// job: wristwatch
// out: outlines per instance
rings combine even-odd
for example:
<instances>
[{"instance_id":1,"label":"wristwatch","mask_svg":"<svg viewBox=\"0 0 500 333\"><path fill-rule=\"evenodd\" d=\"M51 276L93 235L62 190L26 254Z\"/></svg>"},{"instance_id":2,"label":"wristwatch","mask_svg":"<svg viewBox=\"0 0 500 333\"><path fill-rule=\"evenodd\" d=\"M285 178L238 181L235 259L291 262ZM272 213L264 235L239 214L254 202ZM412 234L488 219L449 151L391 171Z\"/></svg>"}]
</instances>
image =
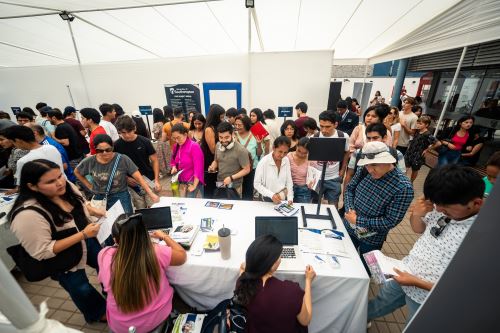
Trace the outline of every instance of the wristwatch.
<instances>
[{"instance_id":1,"label":"wristwatch","mask_svg":"<svg viewBox=\"0 0 500 333\"><path fill-rule=\"evenodd\" d=\"M231 176L230 174L230 178L233 183L234 181L232 174Z\"/></svg>"}]
</instances>

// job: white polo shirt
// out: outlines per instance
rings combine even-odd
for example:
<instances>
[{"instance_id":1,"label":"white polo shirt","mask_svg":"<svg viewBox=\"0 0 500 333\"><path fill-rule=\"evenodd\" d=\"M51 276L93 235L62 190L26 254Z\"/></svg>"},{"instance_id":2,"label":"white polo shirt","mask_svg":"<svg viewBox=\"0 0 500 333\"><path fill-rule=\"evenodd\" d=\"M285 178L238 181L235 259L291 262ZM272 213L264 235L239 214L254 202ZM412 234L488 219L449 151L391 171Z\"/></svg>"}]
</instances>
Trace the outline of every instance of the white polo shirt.
<instances>
[{"instance_id":1,"label":"white polo shirt","mask_svg":"<svg viewBox=\"0 0 500 333\"><path fill-rule=\"evenodd\" d=\"M272 198L272 196L285 188L287 189L287 200L293 201L293 183L291 173L290 161L286 156L282 160L279 173L271 152L260 160L255 171L254 184L254 188L262 195L266 197Z\"/></svg>"}]
</instances>

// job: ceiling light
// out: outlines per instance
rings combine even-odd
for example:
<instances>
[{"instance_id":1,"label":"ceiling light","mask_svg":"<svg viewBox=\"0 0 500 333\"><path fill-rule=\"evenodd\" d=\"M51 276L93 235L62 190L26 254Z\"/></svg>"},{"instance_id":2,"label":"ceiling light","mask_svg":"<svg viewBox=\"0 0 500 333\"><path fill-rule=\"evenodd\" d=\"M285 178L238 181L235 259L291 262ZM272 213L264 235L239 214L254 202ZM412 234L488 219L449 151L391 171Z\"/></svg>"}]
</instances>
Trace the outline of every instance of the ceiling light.
<instances>
[{"instance_id":1,"label":"ceiling light","mask_svg":"<svg viewBox=\"0 0 500 333\"><path fill-rule=\"evenodd\" d=\"M255 1L253 0L245 0L245 7L248 8L254 8Z\"/></svg>"},{"instance_id":2,"label":"ceiling light","mask_svg":"<svg viewBox=\"0 0 500 333\"><path fill-rule=\"evenodd\" d=\"M58 15L64 20L72 22L73 21L75 17L73 16L69 13L65 11L62 12Z\"/></svg>"}]
</instances>

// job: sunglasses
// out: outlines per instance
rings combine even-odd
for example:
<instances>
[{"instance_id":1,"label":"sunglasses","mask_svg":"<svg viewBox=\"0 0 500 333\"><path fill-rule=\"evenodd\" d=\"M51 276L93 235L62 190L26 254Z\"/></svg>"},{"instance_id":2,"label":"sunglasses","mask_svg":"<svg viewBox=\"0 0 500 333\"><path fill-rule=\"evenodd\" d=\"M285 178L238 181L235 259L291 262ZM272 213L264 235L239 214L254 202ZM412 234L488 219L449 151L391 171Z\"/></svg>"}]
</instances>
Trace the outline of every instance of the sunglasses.
<instances>
[{"instance_id":1,"label":"sunglasses","mask_svg":"<svg viewBox=\"0 0 500 333\"><path fill-rule=\"evenodd\" d=\"M111 146L110 148L102 149L97 148L95 149L97 154L107 152L112 152L113 150L113 149Z\"/></svg>"},{"instance_id":2,"label":"sunglasses","mask_svg":"<svg viewBox=\"0 0 500 333\"><path fill-rule=\"evenodd\" d=\"M435 226L431 228L430 233L433 237L438 238L442 233L451 220L449 217L443 216L437 222L438 226Z\"/></svg>"},{"instance_id":3,"label":"sunglasses","mask_svg":"<svg viewBox=\"0 0 500 333\"><path fill-rule=\"evenodd\" d=\"M379 154L384 152L378 152L376 153L361 153L360 156L361 159L367 158L368 159L373 159Z\"/></svg>"},{"instance_id":4,"label":"sunglasses","mask_svg":"<svg viewBox=\"0 0 500 333\"><path fill-rule=\"evenodd\" d=\"M116 221L116 224L121 226L122 225L136 218L142 219L142 214L140 213L135 213L137 214L133 214L123 219Z\"/></svg>"}]
</instances>

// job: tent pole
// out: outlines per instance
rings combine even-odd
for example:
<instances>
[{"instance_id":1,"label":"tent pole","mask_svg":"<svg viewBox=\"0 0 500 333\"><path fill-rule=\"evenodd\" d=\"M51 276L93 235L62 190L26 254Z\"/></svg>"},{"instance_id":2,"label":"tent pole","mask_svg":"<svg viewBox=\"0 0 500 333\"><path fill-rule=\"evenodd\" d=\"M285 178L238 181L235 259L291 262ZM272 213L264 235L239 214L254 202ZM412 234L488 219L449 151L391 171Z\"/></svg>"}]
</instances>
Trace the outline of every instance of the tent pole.
<instances>
[{"instance_id":1,"label":"tent pole","mask_svg":"<svg viewBox=\"0 0 500 333\"><path fill-rule=\"evenodd\" d=\"M248 8L248 43L247 62L248 60L247 69L247 93L248 97L247 103L249 104L245 107L250 108L252 104L251 95L251 48L252 34L251 27L252 13L252 9Z\"/></svg>"},{"instance_id":2,"label":"tent pole","mask_svg":"<svg viewBox=\"0 0 500 333\"><path fill-rule=\"evenodd\" d=\"M2 261L0 259L0 299L2 300L0 303L0 312L7 317L12 324L14 326L18 329L25 329L37 322L39 317L38 313L26 295L15 280Z\"/></svg>"},{"instance_id":3,"label":"tent pole","mask_svg":"<svg viewBox=\"0 0 500 333\"><path fill-rule=\"evenodd\" d=\"M71 23L68 19L67 22L72 40L74 48L75 53L77 58L79 70L83 85L87 100L87 105L91 107L91 103L85 78L81 64L81 60L76 42L72 28ZM76 107L74 104L73 98L71 94L71 91L69 91L74 107ZM69 90L69 86L68 85L68 90Z\"/></svg>"},{"instance_id":4,"label":"tent pole","mask_svg":"<svg viewBox=\"0 0 500 333\"><path fill-rule=\"evenodd\" d=\"M450 89L446 98L446 100L441 112L441 113L434 132L434 136L436 136L450 102L454 87L462 65L464 59L467 51L467 47L466 45L463 49L460 59L453 78Z\"/></svg>"},{"instance_id":5,"label":"tent pole","mask_svg":"<svg viewBox=\"0 0 500 333\"><path fill-rule=\"evenodd\" d=\"M68 93L73 107L75 107L75 103L73 97L70 86L68 85L70 84L66 85L67 89L68 89Z\"/></svg>"},{"instance_id":6,"label":"tent pole","mask_svg":"<svg viewBox=\"0 0 500 333\"><path fill-rule=\"evenodd\" d=\"M264 46L261 33L257 15L255 8L250 8L254 21L259 42L260 48L263 53L264 50Z\"/></svg>"},{"instance_id":7,"label":"tent pole","mask_svg":"<svg viewBox=\"0 0 500 333\"><path fill-rule=\"evenodd\" d=\"M361 91L360 101L357 101L360 103L361 107L362 110L366 109L363 104L363 97L365 86L368 70L368 58L365 65L364 77L363 78L363 82L362 86ZM360 117L360 121L361 123L361 119Z\"/></svg>"}]
</instances>

